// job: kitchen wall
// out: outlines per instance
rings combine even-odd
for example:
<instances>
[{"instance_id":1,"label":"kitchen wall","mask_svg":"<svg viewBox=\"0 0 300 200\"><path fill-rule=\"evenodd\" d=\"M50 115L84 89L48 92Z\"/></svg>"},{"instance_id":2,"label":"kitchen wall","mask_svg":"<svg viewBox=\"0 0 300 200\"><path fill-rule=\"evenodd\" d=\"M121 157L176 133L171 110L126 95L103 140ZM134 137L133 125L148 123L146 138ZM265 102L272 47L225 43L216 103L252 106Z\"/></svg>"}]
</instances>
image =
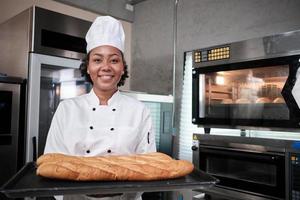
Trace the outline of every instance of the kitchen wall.
<instances>
[{"instance_id":1,"label":"kitchen wall","mask_svg":"<svg viewBox=\"0 0 300 200\"><path fill-rule=\"evenodd\" d=\"M82 8L82 9L90 11L97 13L104 13L120 19L122 19L126 21L133 22L134 14L134 10L132 9L133 7L128 4L128 0L54 0L56 1L76 7Z\"/></svg>"},{"instance_id":2,"label":"kitchen wall","mask_svg":"<svg viewBox=\"0 0 300 200\"><path fill-rule=\"evenodd\" d=\"M157 94L166 94L164 95L172 94L172 90L173 42L173 4L174 0L148 0L135 5L135 14L132 33L133 33L132 48L132 54L133 60L131 72L131 89L134 90Z\"/></svg>"}]
</instances>

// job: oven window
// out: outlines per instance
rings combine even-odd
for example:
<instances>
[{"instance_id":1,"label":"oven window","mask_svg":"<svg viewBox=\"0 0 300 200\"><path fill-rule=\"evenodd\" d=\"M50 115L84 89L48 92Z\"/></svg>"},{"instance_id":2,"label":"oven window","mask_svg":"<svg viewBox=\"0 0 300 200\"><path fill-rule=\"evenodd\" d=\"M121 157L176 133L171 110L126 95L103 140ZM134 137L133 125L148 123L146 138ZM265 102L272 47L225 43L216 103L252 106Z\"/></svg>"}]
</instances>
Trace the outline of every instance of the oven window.
<instances>
[{"instance_id":1,"label":"oven window","mask_svg":"<svg viewBox=\"0 0 300 200\"><path fill-rule=\"evenodd\" d=\"M216 175L220 177L224 177L240 181L243 181L257 183L265 185L268 185L273 187L277 185L276 178L276 173L277 175L276 169L277 169L276 165L267 163L260 162L248 161L244 159L243 160L233 159L235 158L208 157L206 161L206 169L209 174Z\"/></svg>"},{"instance_id":2,"label":"oven window","mask_svg":"<svg viewBox=\"0 0 300 200\"><path fill-rule=\"evenodd\" d=\"M289 120L289 111L281 94L281 91L287 79L289 71L289 65L279 65L277 66L272 66L256 68L251 68L238 70L211 72L205 74L204 79L200 81L205 83L204 92L201 94L205 94L205 109L204 113L206 118L241 119L255 119L278 120Z\"/></svg>"},{"instance_id":3,"label":"oven window","mask_svg":"<svg viewBox=\"0 0 300 200\"><path fill-rule=\"evenodd\" d=\"M0 91L0 129L0 134L10 134L11 132L11 125L12 99L12 92L10 91Z\"/></svg>"}]
</instances>

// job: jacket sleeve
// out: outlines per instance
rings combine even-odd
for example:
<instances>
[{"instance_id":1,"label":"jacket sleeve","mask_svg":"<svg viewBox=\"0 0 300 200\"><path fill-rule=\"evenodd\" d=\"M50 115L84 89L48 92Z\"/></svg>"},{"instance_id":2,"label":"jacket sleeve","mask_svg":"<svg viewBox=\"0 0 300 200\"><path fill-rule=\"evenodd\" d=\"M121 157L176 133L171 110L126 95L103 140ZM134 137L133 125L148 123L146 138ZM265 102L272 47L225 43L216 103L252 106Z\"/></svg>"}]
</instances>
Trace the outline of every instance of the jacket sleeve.
<instances>
[{"instance_id":1,"label":"jacket sleeve","mask_svg":"<svg viewBox=\"0 0 300 200\"><path fill-rule=\"evenodd\" d=\"M155 136L155 132L152 124L152 120L150 112L145 106L143 110L142 118L140 126L140 133L141 135L139 143L137 146L136 152L139 153L155 152L156 150Z\"/></svg>"},{"instance_id":2,"label":"jacket sleeve","mask_svg":"<svg viewBox=\"0 0 300 200\"><path fill-rule=\"evenodd\" d=\"M64 143L64 139L63 134L64 126L63 126L65 119L66 115L65 117L64 106L62 102L61 102L58 107L53 117L50 128L48 132L46 143L44 151L44 155L46 153L63 153L67 154L68 152L65 144Z\"/></svg>"}]
</instances>

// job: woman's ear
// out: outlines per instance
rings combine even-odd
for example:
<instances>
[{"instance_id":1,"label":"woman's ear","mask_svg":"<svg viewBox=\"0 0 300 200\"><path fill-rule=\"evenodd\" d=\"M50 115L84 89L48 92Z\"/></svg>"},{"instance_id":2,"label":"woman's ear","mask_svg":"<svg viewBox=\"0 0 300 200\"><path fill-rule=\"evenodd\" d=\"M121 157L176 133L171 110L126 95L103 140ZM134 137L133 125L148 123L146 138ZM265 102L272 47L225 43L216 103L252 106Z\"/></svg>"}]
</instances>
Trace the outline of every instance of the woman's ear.
<instances>
[{"instance_id":1,"label":"woman's ear","mask_svg":"<svg viewBox=\"0 0 300 200\"><path fill-rule=\"evenodd\" d=\"M90 70L87 70L87 74L90 74L89 71Z\"/></svg>"}]
</instances>

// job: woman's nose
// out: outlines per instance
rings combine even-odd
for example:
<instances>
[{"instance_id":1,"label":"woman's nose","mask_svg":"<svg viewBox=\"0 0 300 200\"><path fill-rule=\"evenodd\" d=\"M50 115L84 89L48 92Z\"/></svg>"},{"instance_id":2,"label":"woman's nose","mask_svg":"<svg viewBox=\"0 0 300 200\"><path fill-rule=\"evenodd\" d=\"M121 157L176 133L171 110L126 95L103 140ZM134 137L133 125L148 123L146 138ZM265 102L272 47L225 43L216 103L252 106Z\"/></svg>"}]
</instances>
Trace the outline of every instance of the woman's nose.
<instances>
[{"instance_id":1,"label":"woman's nose","mask_svg":"<svg viewBox=\"0 0 300 200\"><path fill-rule=\"evenodd\" d=\"M102 63L101 68L102 70L106 70L111 69L109 61L104 60Z\"/></svg>"}]
</instances>

